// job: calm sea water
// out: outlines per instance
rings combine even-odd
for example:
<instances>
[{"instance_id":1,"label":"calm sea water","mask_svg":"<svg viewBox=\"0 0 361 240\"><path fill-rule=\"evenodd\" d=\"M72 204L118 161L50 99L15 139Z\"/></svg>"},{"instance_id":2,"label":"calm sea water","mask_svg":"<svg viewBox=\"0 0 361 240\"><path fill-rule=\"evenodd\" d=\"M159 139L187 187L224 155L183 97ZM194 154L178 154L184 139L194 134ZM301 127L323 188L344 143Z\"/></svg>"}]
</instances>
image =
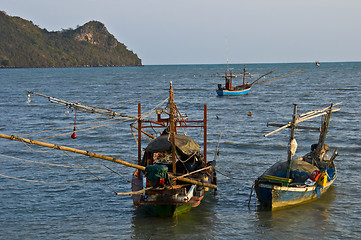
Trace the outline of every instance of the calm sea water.
<instances>
[{"instance_id":1,"label":"calm sea water","mask_svg":"<svg viewBox=\"0 0 361 240\"><path fill-rule=\"evenodd\" d=\"M47 99L32 95L28 106L25 89L58 98L113 110L132 115L137 113L137 103L141 102L143 111L148 111L167 97L170 80L174 84L176 102L182 113L192 119L202 119L203 104L208 104L208 159L213 159L219 136L223 129L223 134L220 144L220 154L217 160L219 189L216 195L209 194L199 207L186 214L170 219L146 215L135 208L129 196L117 196L112 192L130 192L130 181L133 170L124 166L63 152L0 139L0 239L209 239L355 239L360 237L361 210L360 141L361 63L323 63L319 68L311 64L250 64L246 67L253 76L249 81L264 73L275 70L266 80L302 69L306 70L281 79L254 86L249 95L234 97L217 97L215 90L218 83L225 84L220 76L227 66L222 65L147 66L136 68L16 69L0 69L0 133L35 139L56 136L42 141L65 145L115 157L135 163L137 159L137 147L129 127L130 121L95 128L115 121L101 122L108 118L79 112L77 120L79 132L76 140L70 139L74 118L74 112L66 113L67 109L63 106L51 103ZM262 136L275 128L265 126L267 122L286 123L292 119L293 104L297 103L300 112L323 108L341 101L341 111L333 114L327 140L332 150L338 146L339 155L336 161L338 172L338 180L321 199L301 206L271 212L261 210L254 195L248 208L248 201L253 180L279 159L287 159L286 147L289 135L288 129L266 138ZM299 130L295 134L299 145L296 157L306 153L318 137L317 133ZM201 133L197 130L188 133L201 143ZM230 65L234 72L242 71L243 65ZM320 119L308 123L313 126L319 126ZM99 176L102 180L79 181ZM241 83L241 79L235 79L234 83ZM60 129L56 131L39 132L53 129Z\"/></svg>"}]
</instances>

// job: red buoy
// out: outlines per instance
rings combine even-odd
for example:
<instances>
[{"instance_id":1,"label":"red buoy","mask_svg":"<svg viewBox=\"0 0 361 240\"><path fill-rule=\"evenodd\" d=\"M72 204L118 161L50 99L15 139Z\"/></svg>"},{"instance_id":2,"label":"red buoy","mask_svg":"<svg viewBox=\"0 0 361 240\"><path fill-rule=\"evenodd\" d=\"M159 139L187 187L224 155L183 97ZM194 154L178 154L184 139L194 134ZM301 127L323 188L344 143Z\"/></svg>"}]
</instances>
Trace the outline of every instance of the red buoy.
<instances>
[{"instance_id":1,"label":"red buoy","mask_svg":"<svg viewBox=\"0 0 361 240\"><path fill-rule=\"evenodd\" d=\"M72 139L76 139L77 137L76 133L74 131L73 134L71 136Z\"/></svg>"},{"instance_id":2,"label":"red buoy","mask_svg":"<svg viewBox=\"0 0 361 240\"><path fill-rule=\"evenodd\" d=\"M76 124L77 112L77 108L75 108L75 112L74 127L73 132L71 136L72 139L76 139L77 137L76 132L75 134L76 130Z\"/></svg>"}]
</instances>

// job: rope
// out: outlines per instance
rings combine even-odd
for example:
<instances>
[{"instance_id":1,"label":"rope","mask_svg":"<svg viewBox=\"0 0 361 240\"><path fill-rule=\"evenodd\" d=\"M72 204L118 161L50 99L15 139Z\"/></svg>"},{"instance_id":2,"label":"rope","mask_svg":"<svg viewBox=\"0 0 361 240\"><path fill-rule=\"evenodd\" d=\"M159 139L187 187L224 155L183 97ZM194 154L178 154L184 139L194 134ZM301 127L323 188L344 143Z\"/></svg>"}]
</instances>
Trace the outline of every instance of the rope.
<instances>
[{"instance_id":1,"label":"rope","mask_svg":"<svg viewBox=\"0 0 361 240\"><path fill-rule=\"evenodd\" d=\"M80 163L81 162L77 160L72 157L66 152L64 152L67 156L74 160L85 169L92 175L94 176L94 178L98 179L100 181L112 191L116 194L117 192L109 185L105 183L105 181L98 176L87 168L86 168Z\"/></svg>"},{"instance_id":2,"label":"rope","mask_svg":"<svg viewBox=\"0 0 361 240\"><path fill-rule=\"evenodd\" d=\"M132 121L132 119L126 119L124 120L123 120L111 123L101 125L93 127L80 130L77 130L77 132L87 131L88 130L95 129L100 127L107 126L123 122L128 121ZM70 134L71 133L73 132L68 132L66 133L60 134L51 136L38 139L36 140L43 140L47 139L61 136Z\"/></svg>"},{"instance_id":3,"label":"rope","mask_svg":"<svg viewBox=\"0 0 361 240\"><path fill-rule=\"evenodd\" d=\"M22 143L32 151L38 153L45 153L51 151L52 150L54 149L52 149L41 151L34 150L31 146L30 148L30 145L27 144L23 141L21 141Z\"/></svg>"},{"instance_id":4,"label":"rope","mask_svg":"<svg viewBox=\"0 0 361 240\"><path fill-rule=\"evenodd\" d=\"M61 128L56 128L48 130L41 131L30 133L19 135L20 136L25 137L23 136L33 135L41 133L44 133L54 131L62 130L74 127L72 126L69 126ZM119 118L111 118L113 119L108 119L95 122L86 123L82 124L77 124L78 128L80 125L80 127L92 124L95 124L104 122L117 120Z\"/></svg>"},{"instance_id":5,"label":"rope","mask_svg":"<svg viewBox=\"0 0 361 240\"><path fill-rule=\"evenodd\" d=\"M244 179L232 177L222 173L222 171L227 172L231 173L229 172L231 171L226 171L218 169L219 168L214 167L216 171L222 175L231 179L239 180L243 180Z\"/></svg>"},{"instance_id":6,"label":"rope","mask_svg":"<svg viewBox=\"0 0 361 240\"><path fill-rule=\"evenodd\" d=\"M152 94L150 95L137 98L129 99L130 100L119 101L108 105L112 106L110 105L115 105L121 103L129 102L132 101L137 100L148 97L155 96L162 94L164 93L158 93L156 94Z\"/></svg>"},{"instance_id":7,"label":"rope","mask_svg":"<svg viewBox=\"0 0 361 240\"><path fill-rule=\"evenodd\" d=\"M93 127L88 128L80 130L77 130L77 132L87 131L101 127L108 126L128 121L132 121L134 119L124 119L119 121L118 121ZM57 130L61 130L69 128L71 128L74 126L69 126L67 127L59 128L31 133L21 135L23 136L35 134L48 132ZM126 118L124 117L120 118L114 118L100 121L78 125L78 127L87 125L100 123L110 121L114 121L119 119ZM151 110L145 113L146 114L142 116L146 117L151 116L153 113L154 115L154 109L158 108L161 105L166 101L169 99L167 98L164 100L156 106ZM36 139L39 140L43 140L56 137L67 135L73 133L73 130L72 132L68 132L61 134L54 135L47 137ZM46 150L48 151L43 151L46 152L51 150ZM37 152L34 150L33 150L33 151Z\"/></svg>"},{"instance_id":8,"label":"rope","mask_svg":"<svg viewBox=\"0 0 361 240\"><path fill-rule=\"evenodd\" d=\"M268 80L263 81L255 83L256 84L260 84L268 82L282 78L296 73L299 72L305 71L307 69L301 69L303 70L299 70L285 75L275 78Z\"/></svg>"},{"instance_id":9,"label":"rope","mask_svg":"<svg viewBox=\"0 0 361 240\"><path fill-rule=\"evenodd\" d=\"M137 147L139 147L138 142L137 136L136 135L133 130L133 126L131 125L130 129L131 127L131 132L137 145ZM142 155L144 155L144 152L142 148L141 151Z\"/></svg>"},{"instance_id":10,"label":"rope","mask_svg":"<svg viewBox=\"0 0 361 240\"><path fill-rule=\"evenodd\" d=\"M254 185L255 187L255 181L252 185L250 194L248 204L248 208L250 208L250 204L253 193Z\"/></svg>"},{"instance_id":11,"label":"rope","mask_svg":"<svg viewBox=\"0 0 361 240\"><path fill-rule=\"evenodd\" d=\"M93 178L84 179L80 180L62 181L50 182L38 180L32 180L4 175L5 174L0 174L0 176L7 178L24 181L40 183L55 184L73 183L76 182L87 181L96 179L100 181L110 189L116 194L119 195L124 195L122 194L118 194L110 185L106 184L104 180L97 176L92 172L88 169L90 168L84 166L78 161L69 155L68 153L64 152L66 155L75 161L82 166L70 166L58 164L54 164L41 162L34 161L18 158L1 154L0 155L5 157L12 158L18 160L30 162L40 164L52 166L66 167L69 168L79 168L86 169L90 174L94 176ZM115 173L122 178L128 182L130 182L130 181L121 176L121 175L103 164L102 163L103 166L112 172Z\"/></svg>"},{"instance_id":12,"label":"rope","mask_svg":"<svg viewBox=\"0 0 361 240\"><path fill-rule=\"evenodd\" d=\"M154 110L158 108L163 104L164 104L164 102L168 101L169 97L165 99L157 105L147 112L143 113L143 116L141 117L147 117L155 114L154 111ZM167 107L163 108L163 110L166 109L166 108Z\"/></svg>"},{"instance_id":13,"label":"rope","mask_svg":"<svg viewBox=\"0 0 361 240\"><path fill-rule=\"evenodd\" d=\"M35 161L29 160L24 159L10 156L2 154L0 154L0 156L6 157L18 160L23 161L34 163L46 165L53 166L69 168L89 168L87 167L71 166L59 164L46 163L42 162Z\"/></svg>"},{"instance_id":14,"label":"rope","mask_svg":"<svg viewBox=\"0 0 361 240\"><path fill-rule=\"evenodd\" d=\"M52 184L56 184L71 183L85 181L92 180L96 179L96 177L87 179L77 180L68 181L58 182L51 182L36 180L32 180L21 178L13 177L1 174L0 175L1 176L7 178L18 180L30 182L43 183Z\"/></svg>"},{"instance_id":15,"label":"rope","mask_svg":"<svg viewBox=\"0 0 361 240\"><path fill-rule=\"evenodd\" d=\"M128 121L132 121L134 119L123 119L123 120L101 125L85 129L79 130L76 131L79 132L80 132L89 130L94 129L105 126L109 126L115 124ZM154 114L154 109L155 109L159 106L163 104L164 102L168 100L168 98L164 100L161 103L156 106L151 110L145 113L145 115L142 115L146 117ZM67 135L73 132L68 132L66 133L55 135L48 137L37 139L38 140L43 140L60 136ZM116 119L111 119L114 120Z\"/></svg>"},{"instance_id":16,"label":"rope","mask_svg":"<svg viewBox=\"0 0 361 240\"><path fill-rule=\"evenodd\" d=\"M116 174L117 175L121 178L129 183L131 183L131 181L130 181L124 177L120 174L109 167L107 166L99 160L97 159L95 159L98 163L102 165L106 168L111 172Z\"/></svg>"}]
</instances>

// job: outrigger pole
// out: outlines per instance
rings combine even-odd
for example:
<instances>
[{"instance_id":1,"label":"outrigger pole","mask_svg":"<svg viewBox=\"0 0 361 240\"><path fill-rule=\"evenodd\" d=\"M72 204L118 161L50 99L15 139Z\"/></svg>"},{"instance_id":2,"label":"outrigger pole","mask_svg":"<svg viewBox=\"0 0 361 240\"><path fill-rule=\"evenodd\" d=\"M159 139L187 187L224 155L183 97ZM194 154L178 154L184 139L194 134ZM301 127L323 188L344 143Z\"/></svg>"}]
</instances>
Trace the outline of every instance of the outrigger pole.
<instances>
[{"instance_id":1,"label":"outrigger pole","mask_svg":"<svg viewBox=\"0 0 361 240\"><path fill-rule=\"evenodd\" d=\"M74 102L67 101L42 94L26 90L26 91L29 97L31 93L32 94L37 95L48 99L50 102L64 105L67 107L76 109L80 111L97 114L101 115L105 115L111 117L118 116L125 117L133 119L137 119L137 117L124 114L118 113L109 109L103 109L95 107L93 107Z\"/></svg>"},{"instance_id":2,"label":"outrigger pole","mask_svg":"<svg viewBox=\"0 0 361 240\"><path fill-rule=\"evenodd\" d=\"M333 104L331 109L331 106L325 108L320 110L312 111L296 115L298 116L295 121L295 123L296 125L301 122L305 121L324 115L328 114L330 108L332 112L336 112L340 110L341 109L337 109L333 108L333 107L342 103L343 102L338 102L340 103ZM281 127L269 133L264 135L264 137L266 137L282 130L283 129L291 127L292 123L293 122L290 122L285 125L282 126L281 124L268 124L268 126L274 126ZM321 131L321 130L317 128L310 128L312 129ZM301 128L308 129L307 127L298 127L296 128Z\"/></svg>"},{"instance_id":3,"label":"outrigger pole","mask_svg":"<svg viewBox=\"0 0 361 240\"><path fill-rule=\"evenodd\" d=\"M25 143L37 145L41 146L60 150L64 151L73 152L79 154L85 155L86 156L98 158L116 163L124 165L130 167L145 171L145 167L140 165L134 164L118 159L104 155L98 154L91 152L83 150L67 147L49 143L18 137L20 136L10 135L0 134L0 137L5 139L22 142ZM217 185L211 184L201 182L191 179L183 177L177 177L177 180L189 183L217 189ZM170 178L176 177L172 174L168 174Z\"/></svg>"}]
</instances>

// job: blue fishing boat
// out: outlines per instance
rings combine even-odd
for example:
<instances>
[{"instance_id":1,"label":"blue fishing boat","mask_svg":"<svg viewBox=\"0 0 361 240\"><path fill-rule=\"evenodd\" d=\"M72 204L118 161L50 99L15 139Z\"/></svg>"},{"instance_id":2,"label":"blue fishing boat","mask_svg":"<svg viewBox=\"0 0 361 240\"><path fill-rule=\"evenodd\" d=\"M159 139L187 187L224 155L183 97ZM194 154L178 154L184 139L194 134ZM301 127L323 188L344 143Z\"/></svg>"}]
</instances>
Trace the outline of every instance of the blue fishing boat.
<instances>
[{"instance_id":1,"label":"blue fishing boat","mask_svg":"<svg viewBox=\"0 0 361 240\"><path fill-rule=\"evenodd\" d=\"M221 85L223 84L218 84L218 88L216 90L218 96L232 96L243 95L248 94L254 84L256 84L258 80L267 75L273 72L273 71L270 72L261 76L256 80L251 83L246 83L246 76L250 76L250 74L246 72L246 66L245 64L243 71L244 72L240 74L243 78L243 83L242 85L234 86L232 85L233 79L234 78L240 76L238 75L234 75L227 67L227 69L224 76L223 76L225 80L225 86Z\"/></svg>"},{"instance_id":2,"label":"blue fishing boat","mask_svg":"<svg viewBox=\"0 0 361 240\"><path fill-rule=\"evenodd\" d=\"M291 128L291 134L288 149L288 159L277 162L256 179L253 186L256 192L257 197L264 208L269 209L275 209L300 204L320 198L323 193L333 184L337 177L337 169L334 160L338 154L337 147L331 157L328 155L329 147L325 142L327 132L332 111L333 112L341 110L339 109L334 109L335 104L321 110L312 111L302 114L297 114L297 105L295 104L294 108L293 121L266 135L267 136L286 128ZM299 123L319 116L323 116L321 128L315 128L320 131L319 142L311 146L311 151L302 157L295 159L291 159L295 154L297 147L297 143L294 137L296 128L305 129L313 129L310 127L295 126ZM269 124L275 126L281 126L278 124Z\"/></svg>"},{"instance_id":3,"label":"blue fishing boat","mask_svg":"<svg viewBox=\"0 0 361 240\"><path fill-rule=\"evenodd\" d=\"M216 91L219 97L220 96L228 96L241 95L248 94L252 86L249 84L245 82L246 74L246 67L244 67L243 74L242 73L243 79L243 84L238 86L233 87L232 84L233 78L237 77L237 75L233 75L232 71L229 71L228 67L227 69L224 76L223 76L225 79L225 85L223 88L222 84L218 84L218 87Z\"/></svg>"},{"instance_id":4,"label":"blue fishing boat","mask_svg":"<svg viewBox=\"0 0 361 240\"><path fill-rule=\"evenodd\" d=\"M251 89L251 86L247 87L246 87L235 89L237 88L231 89L222 89L218 88L217 91L218 96L228 96L243 95L248 94Z\"/></svg>"}]
</instances>

